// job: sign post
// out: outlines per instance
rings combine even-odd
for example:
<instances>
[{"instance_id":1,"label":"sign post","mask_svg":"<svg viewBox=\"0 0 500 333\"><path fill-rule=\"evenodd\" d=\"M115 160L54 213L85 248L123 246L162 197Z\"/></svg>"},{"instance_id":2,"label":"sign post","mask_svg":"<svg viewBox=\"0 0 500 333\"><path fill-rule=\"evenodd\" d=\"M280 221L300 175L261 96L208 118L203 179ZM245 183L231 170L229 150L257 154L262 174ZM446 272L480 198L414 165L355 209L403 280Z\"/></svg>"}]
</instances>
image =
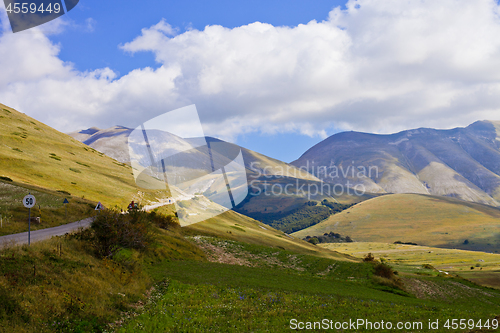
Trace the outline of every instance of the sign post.
<instances>
[{"instance_id":1,"label":"sign post","mask_svg":"<svg viewBox=\"0 0 500 333\"><path fill-rule=\"evenodd\" d=\"M65 207L65 213L66 219L68 222L67 213L67 205L69 202L66 197L63 202L63 203Z\"/></svg>"},{"instance_id":2,"label":"sign post","mask_svg":"<svg viewBox=\"0 0 500 333\"><path fill-rule=\"evenodd\" d=\"M30 238L31 220L31 208L35 206L36 201L35 197L29 193L29 194L24 197L23 200L23 205L27 208L29 209L29 217L28 222L29 220L28 240L28 244L30 245Z\"/></svg>"}]
</instances>

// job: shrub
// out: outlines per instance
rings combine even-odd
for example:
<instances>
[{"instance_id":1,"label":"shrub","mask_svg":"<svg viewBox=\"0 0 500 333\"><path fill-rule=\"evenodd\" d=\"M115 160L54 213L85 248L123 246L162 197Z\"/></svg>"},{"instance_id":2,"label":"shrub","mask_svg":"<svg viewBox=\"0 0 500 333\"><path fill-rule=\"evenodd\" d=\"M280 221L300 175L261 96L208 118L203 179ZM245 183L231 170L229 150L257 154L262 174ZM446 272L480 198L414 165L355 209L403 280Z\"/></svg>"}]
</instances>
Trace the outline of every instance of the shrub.
<instances>
[{"instance_id":1,"label":"shrub","mask_svg":"<svg viewBox=\"0 0 500 333\"><path fill-rule=\"evenodd\" d=\"M132 211L128 214L122 214L118 211L114 210L102 210L90 225L93 232L92 242L96 252L99 257L111 257L122 248L126 248L144 250L149 246L152 240L151 222L146 212L142 211Z\"/></svg>"},{"instance_id":2,"label":"shrub","mask_svg":"<svg viewBox=\"0 0 500 333\"><path fill-rule=\"evenodd\" d=\"M316 237L311 237L313 238L308 239L308 242L314 245L316 245L320 242L319 241Z\"/></svg>"},{"instance_id":3,"label":"shrub","mask_svg":"<svg viewBox=\"0 0 500 333\"><path fill-rule=\"evenodd\" d=\"M393 269L388 265L384 263L380 263L375 266L375 270L374 274L381 277L388 279L393 279L395 274L394 273Z\"/></svg>"},{"instance_id":4,"label":"shrub","mask_svg":"<svg viewBox=\"0 0 500 333\"><path fill-rule=\"evenodd\" d=\"M179 224L176 218L172 215L168 215L166 216L161 214L157 214L157 213L153 211L149 215L150 220L158 227L162 229L171 229L179 226Z\"/></svg>"},{"instance_id":5,"label":"shrub","mask_svg":"<svg viewBox=\"0 0 500 333\"><path fill-rule=\"evenodd\" d=\"M375 260L374 255L373 257L372 253L368 253L363 259L363 261L368 262L374 262Z\"/></svg>"}]
</instances>

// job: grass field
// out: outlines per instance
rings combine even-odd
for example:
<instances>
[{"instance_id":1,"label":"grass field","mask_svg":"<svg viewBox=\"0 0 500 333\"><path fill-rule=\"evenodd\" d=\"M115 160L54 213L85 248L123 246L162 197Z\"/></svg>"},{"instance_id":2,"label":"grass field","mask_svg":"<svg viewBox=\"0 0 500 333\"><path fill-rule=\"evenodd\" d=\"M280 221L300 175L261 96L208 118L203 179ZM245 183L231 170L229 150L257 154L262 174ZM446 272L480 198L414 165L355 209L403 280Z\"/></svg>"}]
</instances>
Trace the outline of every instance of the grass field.
<instances>
[{"instance_id":1,"label":"grass field","mask_svg":"<svg viewBox=\"0 0 500 333\"><path fill-rule=\"evenodd\" d=\"M129 332L177 332L290 331L290 320L317 321L326 318L334 322L360 318L370 321L413 322L427 325L429 320L438 320L443 324L448 318L466 318L475 322L494 319L500 312L500 291L481 287L459 278L445 276L401 275L402 287L375 276L375 266L319 247L314 252L298 240L265 246L266 237L251 238L252 228L244 218L225 213L216 228L205 225L204 230L174 227L169 230L156 229L154 244L144 251L125 249L113 258L97 259L84 238L70 237L56 238L29 246L7 248L0 251L0 312L0 332L94 332L108 331ZM414 294L414 285L424 285L433 293L424 295ZM215 261L231 256L240 261L230 264ZM271 234L270 239L279 235L278 231L264 230L255 222L256 228ZM248 233L246 241L236 240L242 233ZM409 331L429 331L423 326ZM454 332L441 327L437 332ZM354 331L366 331L365 327L359 327ZM221 232L227 228L237 233ZM218 237L211 235L217 231ZM218 224L215 218L211 223Z\"/></svg>"},{"instance_id":2,"label":"grass field","mask_svg":"<svg viewBox=\"0 0 500 333\"><path fill-rule=\"evenodd\" d=\"M494 207L462 201L450 198L410 194L393 194L378 197L360 203L313 226L297 232L291 235L300 238L317 235L332 231L349 236L355 241L393 243L397 241L418 243L418 245L490 252L500 251L500 210Z\"/></svg>"},{"instance_id":3,"label":"grass field","mask_svg":"<svg viewBox=\"0 0 500 333\"><path fill-rule=\"evenodd\" d=\"M164 274L168 279L163 293L154 298L139 316L132 319L117 332L134 332L138 330L149 332L195 332L239 332L246 331L263 332L267 331L280 332L290 331L290 321L295 318L299 321L321 321L324 317L337 323L359 318L373 322L382 320L394 323L401 322L420 322L427 325L429 320L433 321L438 320L443 324L450 318L467 318L476 321L494 318L500 309L497 299L499 292L468 285L461 281L442 278L434 278L437 286L454 297L450 299L421 299L403 296L372 288L370 279L365 277L356 282L332 279L333 274L328 277L299 275L286 271L209 263L181 261L171 261L165 267ZM406 331L429 331L426 325L421 329L410 329ZM450 330L440 327L437 332L452 332L458 330ZM364 327L357 327L354 332L367 331ZM476 297L470 298L470 290L477 293ZM369 265L352 263L351 265Z\"/></svg>"},{"instance_id":4,"label":"grass field","mask_svg":"<svg viewBox=\"0 0 500 333\"><path fill-rule=\"evenodd\" d=\"M475 251L470 251L451 249L447 249L410 245L367 242L356 242L352 243L331 243L319 244L319 246L325 248L347 254L358 258L362 258L371 252L377 260L381 258L393 266L399 271L416 274L427 275L437 275L439 271L446 272L450 274L456 274L479 284L500 289L500 254L494 254ZM429 270L422 266L426 264L430 265L436 269L435 271Z\"/></svg>"}]
</instances>

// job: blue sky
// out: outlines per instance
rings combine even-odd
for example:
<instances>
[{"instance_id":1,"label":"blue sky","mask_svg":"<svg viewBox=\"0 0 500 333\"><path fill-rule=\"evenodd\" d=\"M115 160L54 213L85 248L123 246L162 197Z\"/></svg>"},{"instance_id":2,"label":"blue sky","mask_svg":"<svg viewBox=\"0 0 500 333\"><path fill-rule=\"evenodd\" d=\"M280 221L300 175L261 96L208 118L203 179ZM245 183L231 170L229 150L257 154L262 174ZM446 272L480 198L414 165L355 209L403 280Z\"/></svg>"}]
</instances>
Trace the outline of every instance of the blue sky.
<instances>
[{"instance_id":1,"label":"blue sky","mask_svg":"<svg viewBox=\"0 0 500 333\"><path fill-rule=\"evenodd\" d=\"M237 27L258 21L278 26L293 26L306 23L312 20L323 21L334 7L344 5L346 1L316 0L311 1L301 0L272 1L254 0L233 1L229 0L199 0L195 1L147 0L143 1L121 0L80 0L79 5L65 17L80 26L86 26L89 18L94 20L92 33L83 29L67 29L63 33L49 37L54 41L62 44L60 58L74 63L80 71L108 66L124 75L137 67L158 67L151 53L138 53L131 57L118 48L119 45L130 41L140 34L141 29L152 26L163 19L181 32L190 29L203 30L206 25L219 25L230 28Z\"/></svg>"},{"instance_id":2,"label":"blue sky","mask_svg":"<svg viewBox=\"0 0 500 333\"><path fill-rule=\"evenodd\" d=\"M119 125L132 127L166 112L191 104L196 104L206 134L224 139L287 162L294 160L314 144L332 134L343 130L388 133L419 127L449 128L466 125L481 119L499 119L500 101L500 10L496 0L448 0L250 1L147 1L82 0L71 12L43 26L14 34L10 31L4 9L0 4L0 102L13 107L63 132L96 126L103 128Z\"/></svg>"},{"instance_id":3,"label":"blue sky","mask_svg":"<svg viewBox=\"0 0 500 333\"><path fill-rule=\"evenodd\" d=\"M121 76L137 68L151 67L156 68L162 65L155 61L153 53L141 52L131 55L118 48L118 46L134 39L144 27L149 27L164 19L180 33L190 29L203 30L206 25L219 25L230 28L246 25L257 21L271 24L275 26L294 26L314 20L321 21L326 19L330 10L335 7L344 5L346 1L317 0L313 1L299 0L274 1L266 0L245 0L241 1L223 0L170 1L158 0L135 1L129 0L81 0L77 6L63 18L70 22L69 26L59 34L49 35L50 40L61 46L59 56L61 60L73 63L76 69L83 72L108 67ZM290 162L296 159L309 148L323 139L319 135L310 136L294 133L278 134L265 134L258 132L235 137L235 142L248 148L280 160ZM122 124L117 119L117 125Z\"/></svg>"}]
</instances>

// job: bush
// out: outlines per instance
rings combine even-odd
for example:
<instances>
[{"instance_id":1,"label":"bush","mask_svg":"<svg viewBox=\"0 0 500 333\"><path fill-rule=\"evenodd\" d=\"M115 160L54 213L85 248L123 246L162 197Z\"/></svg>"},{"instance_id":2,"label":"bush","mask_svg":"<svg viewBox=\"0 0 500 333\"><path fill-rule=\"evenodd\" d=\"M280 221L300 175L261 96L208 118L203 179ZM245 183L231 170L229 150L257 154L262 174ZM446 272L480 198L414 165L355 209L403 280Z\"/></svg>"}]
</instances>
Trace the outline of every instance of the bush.
<instances>
[{"instance_id":1,"label":"bush","mask_svg":"<svg viewBox=\"0 0 500 333\"><path fill-rule=\"evenodd\" d=\"M315 237L311 238L307 241L310 243L314 245L315 245L319 244L319 240Z\"/></svg>"},{"instance_id":2,"label":"bush","mask_svg":"<svg viewBox=\"0 0 500 333\"><path fill-rule=\"evenodd\" d=\"M102 210L94 220L91 225L91 229L93 233L92 242L96 252L99 257L111 257L122 248L128 248L132 249L145 250L152 241L151 222L147 212L141 211L132 211L128 214L122 214L116 210Z\"/></svg>"},{"instance_id":3,"label":"bush","mask_svg":"<svg viewBox=\"0 0 500 333\"><path fill-rule=\"evenodd\" d=\"M394 274L395 276L394 272L390 266L384 263L380 263L375 266L375 270L374 274L381 277L388 279L393 279L395 278Z\"/></svg>"},{"instance_id":4,"label":"bush","mask_svg":"<svg viewBox=\"0 0 500 333\"><path fill-rule=\"evenodd\" d=\"M149 217L152 222L158 227L162 229L171 229L176 227L180 227L178 221L176 217L172 215L167 215L167 216L160 214L155 213L154 211L150 213Z\"/></svg>"},{"instance_id":5,"label":"bush","mask_svg":"<svg viewBox=\"0 0 500 333\"><path fill-rule=\"evenodd\" d=\"M372 253L368 253L363 259L363 261L368 262L374 262L375 260L374 255L373 257Z\"/></svg>"}]
</instances>

